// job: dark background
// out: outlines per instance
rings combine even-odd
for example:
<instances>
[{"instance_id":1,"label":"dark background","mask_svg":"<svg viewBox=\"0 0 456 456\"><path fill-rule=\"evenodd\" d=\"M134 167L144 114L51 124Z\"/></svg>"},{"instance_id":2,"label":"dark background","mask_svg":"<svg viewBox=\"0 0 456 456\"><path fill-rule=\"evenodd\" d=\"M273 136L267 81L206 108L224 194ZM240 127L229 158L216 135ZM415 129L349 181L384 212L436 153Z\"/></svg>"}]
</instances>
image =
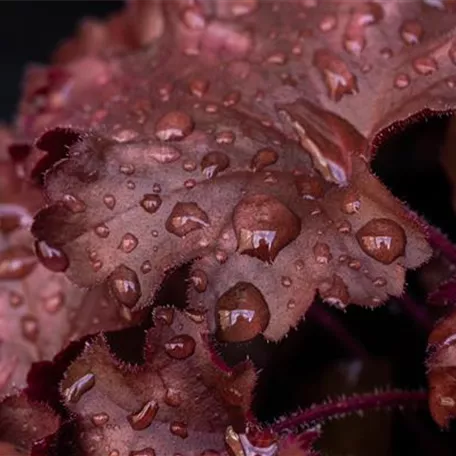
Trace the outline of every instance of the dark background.
<instances>
[{"instance_id":1,"label":"dark background","mask_svg":"<svg viewBox=\"0 0 456 456\"><path fill-rule=\"evenodd\" d=\"M84 16L89 16L102 18L122 7L123 1L90 1L84 0L64 1L32 1L12 0L0 2L0 122L12 122L15 111L15 107L19 99L22 76L26 65L31 62L40 63L47 63L52 52L63 38L72 36L76 30L78 24Z\"/></svg>"}]
</instances>

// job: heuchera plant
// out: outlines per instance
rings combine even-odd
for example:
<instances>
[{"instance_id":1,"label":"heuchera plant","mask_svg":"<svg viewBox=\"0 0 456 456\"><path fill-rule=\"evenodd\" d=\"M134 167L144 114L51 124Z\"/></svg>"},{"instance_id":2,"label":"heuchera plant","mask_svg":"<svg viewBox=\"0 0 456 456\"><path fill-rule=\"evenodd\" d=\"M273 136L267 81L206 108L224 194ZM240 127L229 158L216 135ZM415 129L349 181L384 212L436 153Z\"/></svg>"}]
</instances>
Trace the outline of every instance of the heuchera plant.
<instances>
[{"instance_id":1,"label":"heuchera plant","mask_svg":"<svg viewBox=\"0 0 456 456\"><path fill-rule=\"evenodd\" d=\"M15 124L0 131L0 262L1 356L0 455L184 456L307 456L320 454L314 445L328 419L376 408L428 404L435 422L446 428L456 413L456 314L453 310L456 279L450 275L430 287L429 303L446 309L429 337L428 392L385 389L336 399L263 422L252 407L261 366L254 358L228 362L223 355L233 347L283 341L306 316L312 303L321 325L350 346L352 336L315 301L317 295L326 304L343 310L350 304L374 309L393 296L414 307L404 290L406 270L440 259L455 269L456 250L446 238L396 198L371 171L372 160L384 140L413 122L453 113L456 106L456 4L451 0L370 1L153 0L128 2L123 11L104 22L86 21L76 36L59 47L50 66L29 67ZM168 298L182 289L186 291L186 304ZM274 349L271 343L262 344L262 352ZM173 290L163 298L164 282Z\"/></svg>"}]
</instances>

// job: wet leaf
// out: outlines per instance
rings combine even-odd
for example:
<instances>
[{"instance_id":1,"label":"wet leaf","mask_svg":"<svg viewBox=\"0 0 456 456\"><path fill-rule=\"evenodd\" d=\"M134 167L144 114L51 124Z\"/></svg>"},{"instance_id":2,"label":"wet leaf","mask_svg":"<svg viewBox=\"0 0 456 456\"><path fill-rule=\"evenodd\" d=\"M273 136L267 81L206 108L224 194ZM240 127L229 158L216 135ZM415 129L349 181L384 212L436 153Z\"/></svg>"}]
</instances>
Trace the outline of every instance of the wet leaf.
<instances>
[{"instance_id":1,"label":"wet leaf","mask_svg":"<svg viewBox=\"0 0 456 456\"><path fill-rule=\"evenodd\" d=\"M240 365L235 370L223 372L211 363L210 354L206 347L205 340L207 331L203 322L166 308L158 308L155 315L156 327L149 330L144 364L137 367L127 366L114 357L102 336L92 342L69 368L61 385L61 391L65 405L78 416L84 435L83 443L85 450L96 456L105 454L116 450L121 454L170 454L174 451L185 456L190 456L208 450L223 452L225 429L233 422L243 424L243 420L250 408L251 394L256 378L253 369L247 365Z\"/></svg>"}]
</instances>

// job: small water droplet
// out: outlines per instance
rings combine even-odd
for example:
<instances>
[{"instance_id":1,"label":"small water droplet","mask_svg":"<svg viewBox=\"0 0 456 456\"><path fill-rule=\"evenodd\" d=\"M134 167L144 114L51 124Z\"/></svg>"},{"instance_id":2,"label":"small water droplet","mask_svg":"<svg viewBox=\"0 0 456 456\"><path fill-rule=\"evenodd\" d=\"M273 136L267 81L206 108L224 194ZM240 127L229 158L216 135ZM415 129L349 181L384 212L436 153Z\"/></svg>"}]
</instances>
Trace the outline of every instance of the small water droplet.
<instances>
[{"instance_id":1,"label":"small water droplet","mask_svg":"<svg viewBox=\"0 0 456 456\"><path fill-rule=\"evenodd\" d=\"M55 272L63 272L67 269L69 265L69 261L65 253L60 249L56 247L51 246L43 240L35 242L35 247L36 255L41 263L48 269Z\"/></svg>"},{"instance_id":2,"label":"small water droplet","mask_svg":"<svg viewBox=\"0 0 456 456\"><path fill-rule=\"evenodd\" d=\"M284 65L287 61L287 57L285 53L281 52L277 52L272 54L267 58L267 62L270 63L278 65Z\"/></svg>"},{"instance_id":3,"label":"small water droplet","mask_svg":"<svg viewBox=\"0 0 456 456\"><path fill-rule=\"evenodd\" d=\"M351 233L352 228L351 223L346 220L345 220L338 222L336 225L337 230L341 233L343 234L347 234Z\"/></svg>"},{"instance_id":4,"label":"small water droplet","mask_svg":"<svg viewBox=\"0 0 456 456\"><path fill-rule=\"evenodd\" d=\"M103 224L99 224L101 225L96 226L94 230L96 235L100 237L101 238L106 238L109 236L110 232L110 231L107 225Z\"/></svg>"},{"instance_id":5,"label":"small water droplet","mask_svg":"<svg viewBox=\"0 0 456 456\"><path fill-rule=\"evenodd\" d=\"M196 344L194 339L190 336L186 334L183 334L175 336L166 343L165 344L165 350L168 355L173 358L181 360L189 357L193 355L195 350Z\"/></svg>"},{"instance_id":6,"label":"small water droplet","mask_svg":"<svg viewBox=\"0 0 456 456\"><path fill-rule=\"evenodd\" d=\"M367 255L384 264L390 264L405 253L406 239L406 235L403 228L399 224L392 220L384 218L374 218L365 224L356 234L356 238L361 248Z\"/></svg>"},{"instance_id":7,"label":"small water droplet","mask_svg":"<svg viewBox=\"0 0 456 456\"><path fill-rule=\"evenodd\" d=\"M172 434L184 439L188 437L188 428L186 423L182 421L172 421L170 424L170 431Z\"/></svg>"},{"instance_id":8,"label":"small water droplet","mask_svg":"<svg viewBox=\"0 0 456 456\"><path fill-rule=\"evenodd\" d=\"M0 252L0 280L16 280L25 278L35 269L37 262L36 257L30 248L21 246L12 246Z\"/></svg>"},{"instance_id":9,"label":"small water droplet","mask_svg":"<svg viewBox=\"0 0 456 456\"><path fill-rule=\"evenodd\" d=\"M131 269L124 265L120 265L113 271L108 280L108 287L113 296L119 303L131 308L135 305L141 296L141 287L136 273Z\"/></svg>"},{"instance_id":10,"label":"small water droplet","mask_svg":"<svg viewBox=\"0 0 456 456\"><path fill-rule=\"evenodd\" d=\"M161 185L157 183L154 183L152 189L153 192L156 193L160 193L162 189L161 190Z\"/></svg>"},{"instance_id":11,"label":"small water droplet","mask_svg":"<svg viewBox=\"0 0 456 456\"><path fill-rule=\"evenodd\" d=\"M182 404L183 400L182 396L179 390L178 390L174 388L167 388L165 394L164 400L166 404L172 407L178 407Z\"/></svg>"},{"instance_id":12,"label":"small water droplet","mask_svg":"<svg viewBox=\"0 0 456 456\"><path fill-rule=\"evenodd\" d=\"M228 257L228 255L226 251L220 249L216 249L215 253L215 257L219 264L223 264L227 261Z\"/></svg>"},{"instance_id":13,"label":"small water droplet","mask_svg":"<svg viewBox=\"0 0 456 456\"><path fill-rule=\"evenodd\" d=\"M413 67L416 72L417 73L421 75L429 75L435 72L438 68L438 66L437 62L434 58L430 57L421 57L414 59L412 63Z\"/></svg>"},{"instance_id":14,"label":"small water droplet","mask_svg":"<svg viewBox=\"0 0 456 456\"><path fill-rule=\"evenodd\" d=\"M158 403L154 400L150 400L143 405L140 410L127 416L128 421L132 429L138 431L145 429L151 425L158 411L159 407Z\"/></svg>"},{"instance_id":15,"label":"small water droplet","mask_svg":"<svg viewBox=\"0 0 456 456\"><path fill-rule=\"evenodd\" d=\"M358 260L354 259L350 259L347 265L348 265L348 267L354 270L360 270L361 268L361 262Z\"/></svg>"},{"instance_id":16,"label":"small water droplet","mask_svg":"<svg viewBox=\"0 0 456 456\"><path fill-rule=\"evenodd\" d=\"M304 270L305 266L305 264L303 260L298 260L294 263L296 271L298 271L299 272Z\"/></svg>"},{"instance_id":17,"label":"small water droplet","mask_svg":"<svg viewBox=\"0 0 456 456\"><path fill-rule=\"evenodd\" d=\"M167 82L162 85L157 87L157 91L160 98L163 102L169 101L169 100L174 89L173 85L171 82Z\"/></svg>"},{"instance_id":18,"label":"small water droplet","mask_svg":"<svg viewBox=\"0 0 456 456\"><path fill-rule=\"evenodd\" d=\"M319 291L321 296L324 301L336 306L340 308L345 308L349 301L350 297L347 287L343 280L340 276L334 274L331 280L326 280L321 283L319 287Z\"/></svg>"},{"instance_id":19,"label":"small water droplet","mask_svg":"<svg viewBox=\"0 0 456 456\"><path fill-rule=\"evenodd\" d=\"M122 238L119 244L118 248L122 250L122 251L126 253L130 253L136 248L138 244L138 240L137 237L130 233L126 233Z\"/></svg>"},{"instance_id":20,"label":"small water droplet","mask_svg":"<svg viewBox=\"0 0 456 456\"><path fill-rule=\"evenodd\" d=\"M359 193L352 189L348 189L345 193L343 197L342 204L342 211L347 214L353 214L358 213L361 205L360 200Z\"/></svg>"},{"instance_id":21,"label":"small water droplet","mask_svg":"<svg viewBox=\"0 0 456 456\"><path fill-rule=\"evenodd\" d=\"M190 93L195 96L199 98L203 97L209 88L209 81L202 79L194 79L190 81L189 86Z\"/></svg>"},{"instance_id":22,"label":"small water droplet","mask_svg":"<svg viewBox=\"0 0 456 456\"><path fill-rule=\"evenodd\" d=\"M10 291L8 295L8 297L9 305L14 308L17 308L24 304L24 296L14 291Z\"/></svg>"},{"instance_id":23,"label":"small water droplet","mask_svg":"<svg viewBox=\"0 0 456 456\"><path fill-rule=\"evenodd\" d=\"M386 60L390 59L393 55L393 51L389 48L382 48L380 51L380 55Z\"/></svg>"},{"instance_id":24,"label":"small water droplet","mask_svg":"<svg viewBox=\"0 0 456 456\"><path fill-rule=\"evenodd\" d=\"M149 273L152 269L152 265L150 261L149 260L145 260L141 265L140 269L143 274L145 274Z\"/></svg>"},{"instance_id":25,"label":"small water droplet","mask_svg":"<svg viewBox=\"0 0 456 456\"><path fill-rule=\"evenodd\" d=\"M318 242L314 245L313 250L314 257L316 262L320 264L328 264L330 260L331 262L332 256L332 254L331 254L329 245L325 243Z\"/></svg>"},{"instance_id":26,"label":"small water droplet","mask_svg":"<svg viewBox=\"0 0 456 456\"><path fill-rule=\"evenodd\" d=\"M424 30L422 24L415 20L409 20L404 22L400 28L400 35L404 43L408 45L412 45L420 43L424 34Z\"/></svg>"},{"instance_id":27,"label":"small water droplet","mask_svg":"<svg viewBox=\"0 0 456 456\"><path fill-rule=\"evenodd\" d=\"M224 96L223 101L223 105L226 107L230 107L235 105L240 102L241 97L241 93L238 91L233 91Z\"/></svg>"},{"instance_id":28,"label":"small water droplet","mask_svg":"<svg viewBox=\"0 0 456 456\"><path fill-rule=\"evenodd\" d=\"M299 235L301 228L301 222L298 216L296 215L280 201L271 195L256 194L244 197L235 207L233 217L233 222L238 244L237 248L240 253L256 257L263 261L272 262L282 249L295 239Z\"/></svg>"},{"instance_id":29,"label":"small water droplet","mask_svg":"<svg viewBox=\"0 0 456 456\"><path fill-rule=\"evenodd\" d=\"M63 307L64 303L64 295L62 291L57 291L59 292L54 293L51 295L45 297L44 296L42 300L45 311L52 315L56 313Z\"/></svg>"},{"instance_id":30,"label":"small water droplet","mask_svg":"<svg viewBox=\"0 0 456 456\"><path fill-rule=\"evenodd\" d=\"M71 194L65 194L62 199L62 200L64 204L71 212L76 213L80 213L85 211L86 209L86 205L82 200Z\"/></svg>"},{"instance_id":31,"label":"small water droplet","mask_svg":"<svg viewBox=\"0 0 456 456\"><path fill-rule=\"evenodd\" d=\"M208 113L213 114L217 113L219 109L218 107L219 106L214 103L210 103L205 106L205 112Z\"/></svg>"},{"instance_id":32,"label":"small water droplet","mask_svg":"<svg viewBox=\"0 0 456 456\"><path fill-rule=\"evenodd\" d=\"M378 277L373 280L373 285L376 287L383 287L387 284L387 280L385 278L381 277Z\"/></svg>"},{"instance_id":33,"label":"small water droplet","mask_svg":"<svg viewBox=\"0 0 456 456\"><path fill-rule=\"evenodd\" d=\"M403 89L407 88L410 84L411 81L409 75L405 73L401 73L397 75L394 81L394 86L399 89Z\"/></svg>"},{"instance_id":34,"label":"small water droplet","mask_svg":"<svg viewBox=\"0 0 456 456\"><path fill-rule=\"evenodd\" d=\"M75 381L70 387L66 388L63 394L67 402L77 403L85 393L86 393L95 386L95 375L89 372Z\"/></svg>"},{"instance_id":35,"label":"small water droplet","mask_svg":"<svg viewBox=\"0 0 456 456\"><path fill-rule=\"evenodd\" d=\"M322 76L328 91L328 95L333 101L337 102L341 100L343 96L351 94L351 95L355 94L359 91L356 77L349 69L346 63L330 50L326 49L320 49L315 52L313 58L313 65L315 65L320 72Z\"/></svg>"},{"instance_id":36,"label":"small water droplet","mask_svg":"<svg viewBox=\"0 0 456 456\"><path fill-rule=\"evenodd\" d=\"M195 161L193 160L187 159L183 161L182 166L185 171L189 172L193 172L197 167L197 165Z\"/></svg>"},{"instance_id":37,"label":"small water droplet","mask_svg":"<svg viewBox=\"0 0 456 456\"><path fill-rule=\"evenodd\" d=\"M318 25L319 29L323 32L327 32L331 31L335 29L337 25L337 18L335 15L331 14L326 14L321 20Z\"/></svg>"},{"instance_id":38,"label":"small water droplet","mask_svg":"<svg viewBox=\"0 0 456 456\"><path fill-rule=\"evenodd\" d=\"M210 226L208 215L194 202L183 203L179 202L174 207L166 222L165 227L169 232L179 237L183 237L195 230Z\"/></svg>"},{"instance_id":39,"label":"small water droplet","mask_svg":"<svg viewBox=\"0 0 456 456\"><path fill-rule=\"evenodd\" d=\"M213 151L206 154L203 158L201 162L201 169L206 178L210 179L216 176L219 172L223 171L228 168L229 164L229 158L226 154L217 151Z\"/></svg>"},{"instance_id":40,"label":"small water droplet","mask_svg":"<svg viewBox=\"0 0 456 456\"><path fill-rule=\"evenodd\" d=\"M233 143L235 139L235 134L231 131L222 131L218 133L217 133L215 137L215 140L217 144L223 144L228 145Z\"/></svg>"},{"instance_id":41,"label":"small water droplet","mask_svg":"<svg viewBox=\"0 0 456 456\"><path fill-rule=\"evenodd\" d=\"M219 340L225 342L242 342L252 339L265 330L268 325L270 318L270 312L267 304L260 290L252 284L245 282L238 282L221 296L218 300L216 306L217 325L218 327L216 335Z\"/></svg>"},{"instance_id":42,"label":"small water droplet","mask_svg":"<svg viewBox=\"0 0 456 456\"><path fill-rule=\"evenodd\" d=\"M94 426L99 427L103 426L108 422L110 418L108 414L103 412L102 412L92 415L91 420Z\"/></svg>"},{"instance_id":43,"label":"small water droplet","mask_svg":"<svg viewBox=\"0 0 456 456\"><path fill-rule=\"evenodd\" d=\"M157 324L159 322L167 326L169 326L173 323L174 319L174 309L171 307L162 307L162 306L155 309L154 308L153 314L154 320Z\"/></svg>"},{"instance_id":44,"label":"small water droplet","mask_svg":"<svg viewBox=\"0 0 456 456\"><path fill-rule=\"evenodd\" d=\"M310 176L300 175L295 177L295 185L297 190L300 197L307 200L314 200L320 198L324 195L324 189L322 185L321 179L315 176Z\"/></svg>"},{"instance_id":45,"label":"small water droplet","mask_svg":"<svg viewBox=\"0 0 456 456\"><path fill-rule=\"evenodd\" d=\"M151 214L155 213L160 207L162 203L162 201L159 195L155 194L145 194L140 202L140 204L145 211Z\"/></svg>"},{"instance_id":46,"label":"small water droplet","mask_svg":"<svg viewBox=\"0 0 456 456\"><path fill-rule=\"evenodd\" d=\"M290 277L286 276L282 276L281 281L282 286L286 287L287 288L291 286L292 284L292 279Z\"/></svg>"},{"instance_id":47,"label":"small water droplet","mask_svg":"<svg viewBox=\"0 0 456 456\"><path fill-rule=\"evenodd\" d=\"M110 194L106 194L105 196L104 194L103 201L104 203L108 209L114 209L116 202L116 200L114 196Z\"/></svg>"},{"instance_id":48,"label":"small water droplet","mask_svg":"<svg viewBox=\"0 0 456 456\"><path fill-rule=\"evenodd\" d=\"M255 172L261 171L268 166L276 163L278 159L278 154L275 150L268 148L263 148L258 150L252 159L250 164L250 168Z\"/></svg>"},{"instance_id":49,"label":"small water droplet","mask_svg":"<svg viewBox=\"0 0 456 456\"><path fill-rule=\"evenodd\" d=\"M134 174L135 170L135 169L134 165L130 164L123 164L119 166L119 171L123 174L127 175L131 175Z\"/></svg>"},{"instance_id":50,"label":"small water droplet","mask_svg":"<svg viewBox=\"0 0 456 456\"><path fill-rule=\"evenodd\" d=\"M206 321L206 311L204 310L193 308L186 308L184 312L186 316L187 317L193 322L197 324L200 324Z\"/></svg>"},{"instance_id":51,"label":"small water droplet","mask_svg":"<svg viewBox=\"0 0 456 456\"><path fill-rule=\"evenodd\" d=\"M37 340L39 333L39 327L38 320L34 316L26 315L22 316L20 321L22 334L28 341L34 342Z\"/></svg>"},{"instance_id":52,"label":"small water droplet","mask_svg":"<svg viewBox=\"0 0 456 456\"><path fill-rule=\"evenodd\" d=\"M132 181L130 180L129 179L126 183L128 189L133 190L136 188L136 184Z\"/></svg>"},{"instance_id":53,"label":"small water droplet","mask_svg":"<svg viewBox=\"0 0 456 456\"><path fill-rule=\"evenodd\" d=\"M207 289L208 279L206 274L203 270L199 269L194 269L196 270L193 270L190 276L193 286L197 292L201 293L205 291Z\"/></svg>"},{"instance_id":54,"label":"small water droplet","mask_svg":"<svg viewBox=\"0 0 456 456\"><path fill-rule=\"evenodd\" d=\"M171 111L160 118L155 127L155 134L157 138L163 141L180 140L186 137L193 131L194 123L191 117L187 114L181 111Z\"/></svg>"}]
</instances>

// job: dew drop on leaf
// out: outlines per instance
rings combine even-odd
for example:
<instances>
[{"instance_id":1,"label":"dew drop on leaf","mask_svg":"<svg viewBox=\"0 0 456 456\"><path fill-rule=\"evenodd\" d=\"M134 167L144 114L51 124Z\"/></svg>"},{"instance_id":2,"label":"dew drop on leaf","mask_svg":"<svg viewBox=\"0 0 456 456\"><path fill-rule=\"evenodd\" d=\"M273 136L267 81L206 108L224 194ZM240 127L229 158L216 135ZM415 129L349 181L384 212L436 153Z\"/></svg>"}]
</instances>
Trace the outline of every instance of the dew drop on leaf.
<instances>
[{"instance_id":1,"label":"dew drop on leaf","mask_svg":"<svg viewBox=\"0 0 456 456\"><path fill-rule=\"evenodd\" d=\"M107 413L101 412L102 413L97 413L93 415L92 414L91 421L95 427L99 427L104 426L109 420L109 416Z\"/></svg>"},{"instance_id":2,"label":"dew drop on leaf","mask_svg":"<svg viewBox=\"0 0 456 456\"><path fill-rule=\"evenodd\" d=\"M44 308L47 313L51 314L51 315L56 313L63 307L65 298L63 292L59 291L49 296L44 297L42 302Z\"/></svg>"},{"instance_id":3,"label":"dew drop on leaf","mask_svg":"<svg viewBox=\"0 0 456 456\"><path fill-rule=\"evenodd\" d=\"M145 194L140 202L141 207L147 212L152 214L156 212L160 207L162 203L162 201L159 195L155 194Z\"/></svg>"},{"instance_id":4,"label":"dew drop on leaf","mask_svg":"<svg viewBox=\"0 0 456 456\"><path fill-rule=\"evenodd\" d=\"M22 279L29 275L34 269L37 263L36 258L32 250L28 247L16 246L11 246L0 253L0 280L7 280Z\"/></svg>"},{"instance_id":5,"label":"dew drop on leaf","mask_svg":"<svg viewBox=\"0 0 456 456\"><path fill-rule=\"evenodd\" d=\"M179 202L174 207L166 222L165 227L169 232L177 236L182 237L193 231L209 226L209 219L207 214L194 202L183 203Z\"/></svg>"},{"instance_id":6,"label":"dew drop on leaf","mask_svg":"<svg viewBox=\"0 0 456 456\"><path fill-rule=\"evenodd\" d=\"M203 270L199 269L194 269L196 270L193 270L190 276L191 281L195 290L200 293L205 291L207 287L208 281L207 275L206 274Z\"/></svg>"},{"instance_id":7,"label":"dew drop on leaf","mask_svg":"<svg viewBox=\"0 0 456 456\"><path fill-rule=\"evenodd\" d=\"M340 276L334 274L331 280L326 280L321 283L319 287L320 297L326 302L332 305L336 306L340 308L345 308L349 301L350 297L347 286L343 280Z\"/></svg>"},{"instance_id":8,"label":"dew drop on leaf","mask_svg":"<svg viewBox=\"0 0 456 456\"><path fill-rule=\"evenodd\" d=\"M257 152L254 156L251 161L250 167L254 172L261 171L266 167L276 163L278 159L278 154L275 150L268 148L264 148L257 151Z\"/></svg>"},{"instance_id":9,"label":"dew drop on leaf","mask_svg":"<svg viewBox=\"0 0 456 456\"><path fill-rule=\"evenodd\" d=\"M416 73L420 74L421 75L429 75L433 73L438 69L438 65L436 60L434 58L428 57L421 57L414 60L413 59L412 65Z\"/></svg>"},{"instance_id":10,"label":"dew drop on leaf","mask_svg":"<svg viewBox=\"0 0 456 456\"><path fill-rule=\"evenodd\" d=\"M141 290L137 274L131 269L123 265L119 265L108 278L108 289L116 300L118 302L130 308L134 307L141 295Z\"/></svg>"},{"instance_id":11,"label":"dew drop on leaf","mask_svg":"<svg viewBox=\"0 0 456 456\"><path fill-rule=\"evenodd\" d=\"M35 247L36 255L41 263L48 269L55 272L62 272L66 270L69 265L69 261L65 253L60 249L56 247L50 245L43 240L35 241Z\"/></svg>"},{"instance_id":12,"label":"dew drop on leaf","mask_svg":"<svg viewBox=\"0 0 456 456\"><path fill-rule=\"evenodd\" d=\"M207 80L203 79L192 79L189 84L189 90L191 94L199 98L203 97L209 88L209 83Z\"/></svg>"},{"instance_id":13,"label":"dew drop on leaf","mask_svg":"<svg viewBox=\"0 0 456 456\"><path fill-rule=\"evenodd\" d=\"M176 389L171 387L166 389L164 400L167 405L173 407L178 407L182 404L183 400L181 393Z\"/></svg>"},{"instance_id":14,"label":"dew drop on leaf","mask_svg":"<svg viewBox=\"0 0 456 456\"><path fill-rule=\"evenodd\" d=\"M116 202L116 200L114 196L110 194L106 194L103 198L103 201L106 207L111 210L114 209Z\"/></svg>"},{"instance_id":15,"label":"dew drop on leaf","mask_svg":"<svg viewBox=\"0 0 456 456\"><path fill-rule=\"evenodd\" d=\"M154 318L155 322L160 322L165 325L169 326L173 323L174 317L174 309L170 307L159 307L154 310Z\"/></svg>"},{"instance_id":16,"label":"dew drop on leaf","mask_svg":"<svg viewBox=\"0 0 456 456\"><path fill-rule=\"evenodd\" d=\"M193 131L194 125L192 118L187 114L181 111L171 111L159 119L155 127L155 134L158 139L162 141L179 140L183 139Z\"/></svg>"},{"instance_id":17,"label":"dew drop on leaf","mask_svg":"<svg viewBox=\"0 0 456 456\"><path fill-rule=\"evenodd\" d=\"M346 213L347 214L354 214L358 212L359 210L361 205L358 193L352 189L350 189L345 192L342 202L342 211Z\"/></svg>"},{"instance_id":18,"label":"dew drop on leaf","mask_svg":"<svg viewBox=\"0 0 456 456\"><path fill-rule=\"evenodd\" d=\"M400 35L402 39L405 44L410 45L418 44L421 40L423 36L424 32L423 27L419 21L413 20L408 20L403 23L400 28Z\"/></svg>"},{"instance_id":19,"label":"dew drop on leaf","mask_svg":"<svg viewBox=\"0 0 456 456\"><path fill-rule=\"evenodd\" d=\"M99 224L101 225L96 226L94 230L95 234L101 238L106 238L109 236L110 232L110 231L107 225L103 224Z\"/></svg>"},{"instance_id":20,"label":"dew drop on leaf","mask_svg":"<svg viewBox=\"0 0 456 456\"><path fill-rule=\"evenodd\" d=\"M403 89L407 88L410 84L411 81L409 76L405 73L400 73L395 77L394 82L394 87L398 88L399 89Z\"/></svg>"},{"instance_id":21,"label":"dew drop on leaf","mask_svg":"<svg viewBox=\"0 0 456 456\"><path fill-rule=\"evenodd\" d=\"M121 240L118 248L122 250L122 251L126 253L130 253L136 248L138 244L138 240L137 237L130 233L126 233L122 238Z\"/></svg>"},{"instance_id":22,"label":"dew drop on leaf","mask_svg":"<svg viewBox=\"0 0 456 456\"><path fill-rule=\"evenodd\" d=\"M235 139L235 134L231 131L226 130L228 131L222 131L216 134L215 139L217 144L220 144L229 145L233 143Z\"/></svg>"},{"instance_id":23,"label":"dew drop on leaf","mask_svg":"<svg viewBox=\"0 0 456 456\"><path fill-rule=\"evenodd\" d=\"M234 91L229 93L223 97L223 103L225 107L230 107L235 105L240 102L241 97L241 93L238 91Z\"/></svg>"},{"instance_id":24,"label":"dew drop on leaf","mask_svg":"<svg viewBox=\"0 0 456 456\"><path fill-rule=\"evenodd\" d=\"M76 213L80 213L85 211L86 209L86 205L82 200L71 194L65 194L62 199L62 200L64 204L71 212Z\"/></svg>"},{"instance_id":25,"label":"dew drop on leaf","mask_svg":"<svg viewBox=\"0 0 456 456\"><path fill-rule=\"evenodd\" d=\"M219 172L223 171L228 168L229 164L229 157L225 154L221 152L216 151L212 151L207 154L202 158L201 165L201 169L206 178L210 179L216 176Z\"/></svg>"},{"instance_id":26,"label":"dew drop on leaf","mask_svg":"<svg viewBox=\"0 0 456 456\"><path fill-rule=\"evenodd\" d=\"M322 197L324 193L324 190L321 183L321 180L314 176L300 175L295 177L295 185L298 193L300 197L304 199L311 200L317 199Z\"/></svg>"},{"instance_id":27,"label":"dew drop on leaf","mask_svg":"<svg viewBox=\"0 0 456 456\"><path fill-rule=\"evenodd\" d=\"M127 416L128 421L132 429L138 431L145 429L151 425L158 411L159 407L158 403L154 400L150 400L143 405L140 410Z\"/></svg>"},{"instance_id":28,"label":"dew drop on leaf","mask_svg":"<svg viewBox=\"0 0 456 456\"><path fill-rule=\"evenodd\" d=\"M405 253L406 239L406 235L404 230L399 224L392 220L384 218L374 218L361 227L356 234L356 238L361 248L367 255L384 264L390 264Z\"/></svg>"},{"instance_id":29,"label":"dew drop on leaf","mask_svg":"<svg viewBox=\"0 0 456 456\"><path fill-rule=\"evenodd\" d=\"M186 423L181 421L174 421L170 423L170 431L172 434L184 439L188 437L188 427Z\"/></svg>"},{"instance_id":30,"label":"dew drop on leaf","mask_svg":"<svg viewBox=\"0 0 456 456\"><path fill-rule=\"evenodd\" d=\"M63 394L67 402L71 402L75 403L79 401L83 395L92 389L95 385L95 375L92 373L88 373L76 380L70 387L66 388Z\"/></svg>"},{"instance_id":31,"label":"dew drop on leaf","mask_svg":"<svg viewBox=\"0 0 456 456\"><path fill-rule=\"evenodd\" d=\"M314 257L316 262L320 264L328 264L330 260L331 262L332 256L332 254L331 254L329 245L325 243L317 242L313 247L313 251Z\"/></svg>"},{"instance_id":32,"label":"dew drop on leaf","mask_svg":"<svg viewBox=\"0 0 456 456\"><path fill-rule=\"evenodd\" d=\"M218 300L216 306L217 331L216 335L219 340L225 342L242 342L252 339L265 330L268 325L270 318L270 312L267 304L260 290L250 283L244 282L238 282L221 296Z\"/></svg>"},{"instance_id":33,"label":"dew drop on leaf","mask_svg":"<svg viewBox=\"0 0 456 456\"><path fill-rule=\"evenodd\" d=\"M150 447L147 447L139 450L129 452L129 456L156 456L156 453L154 449Z\"/></svg>"},{"instance_id":34,"label":"dew drop on leaf","mask_svg":"<svg viewBox=\"0 0 456 456\"><path fill-rule=\"evenodd\" d=\"M165 350L168 355L173 358L181 360L192 356L195 350L196 345L195 341L191 336L186 334L185 334L175 336L166 343L165 344Z\"/></svg>"},{"instance_id":35,"label":"dew drop on leaf","mask_svg":"<svg viewBox=\"0 0 456 456\"><path fill-rule=\"evenodd\" d=\"M24 338L34 343L37 339L39 334L39 326L38 321L34 316L26 315L21 318L20 324L21 322L21 328L22 334Z\"/></svg>"}]
</instances>

